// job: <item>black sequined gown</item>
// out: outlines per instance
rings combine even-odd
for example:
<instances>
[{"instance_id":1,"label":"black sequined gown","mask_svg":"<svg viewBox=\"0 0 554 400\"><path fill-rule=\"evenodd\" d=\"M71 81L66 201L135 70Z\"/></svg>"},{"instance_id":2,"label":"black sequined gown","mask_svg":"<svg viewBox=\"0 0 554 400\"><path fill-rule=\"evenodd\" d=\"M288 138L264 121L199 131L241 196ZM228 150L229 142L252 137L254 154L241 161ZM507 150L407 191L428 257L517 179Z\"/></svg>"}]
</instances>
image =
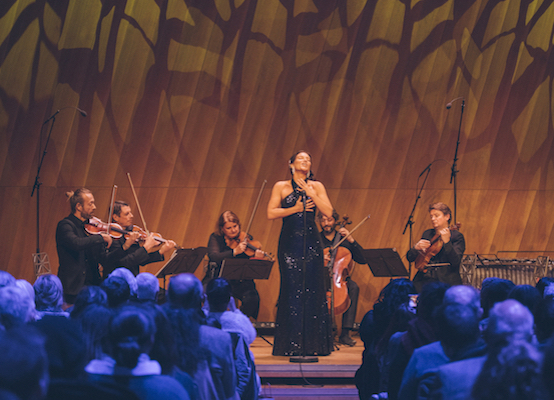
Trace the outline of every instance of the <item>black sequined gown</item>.
<instances>
[{"instance_id":1,"label":"black sequined gown","mask_svg":"<svg viewBox=\"0 0 554 400\"><path fill-rule=\"evenodd\" d=\"M304 275L302 258L304 253L304 212L299 212L283 218L283 224L279 240L278 255L279 266L281 275L281 282L276 321L273 355L278 356L329 355L332 350L331 327L324 286L324 281L326 274L324 268L323 251L318 230L315 221L315 212L306 212L307 233L306 238L306 271L305 276L306 292L302 293ZM295 190L282 201L281 206L287 208L294 206L301 194ZM297 187L293 180L293 189Z\"/></svg>"}]
</instances>

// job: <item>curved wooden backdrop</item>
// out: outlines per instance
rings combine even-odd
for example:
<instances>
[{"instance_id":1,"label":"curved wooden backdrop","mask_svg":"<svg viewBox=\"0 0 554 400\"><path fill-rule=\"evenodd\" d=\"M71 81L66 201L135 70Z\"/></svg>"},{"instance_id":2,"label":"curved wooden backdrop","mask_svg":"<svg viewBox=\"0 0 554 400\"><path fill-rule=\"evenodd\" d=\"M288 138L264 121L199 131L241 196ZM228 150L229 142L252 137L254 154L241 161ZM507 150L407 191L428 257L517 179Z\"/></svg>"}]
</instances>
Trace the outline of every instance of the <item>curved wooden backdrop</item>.
<instances>
[{"instance_id":1,"label":"curved wooden backdrop","mask_svg":"<svg viewBox=\"0 0 554 400\"><path fill-rule=\"evenodd\" d=\"M94 191L100 217L105 219L112 185L119 185L118 198L129 201L136 209L126 177L130 172L149 228L187 247L205 246L219 213L231 208L247 223L263 180L269 181L250 232L275 254L281 222L266 220L265 209L273 182L288 178L287 160L295 150L306 149L312 154L315 174L325 185L339 214L348 213L355 224L369 213L372 218L354 235L365 248L395 247L403 255L410 246L409 233L402 234L423 179L418 177L428 164L434 163L414 215L414 241L428 225L427 204L440 200L453 206L454 188L450 181L463 100L456 100L449 111L444 105L458 96L465 100L458 156L457 214L467 241L467 253L489 254L504 251L532 251L534 255L554 250L553 82L554 66L553 40L554 4L548 0L157 0L1 0L0 5L0 205L2 269L33 282L35 278L31 255L36 251L36 197L30 197L38 164L51 125L42 123L58 110L40 177L40 250L48 253L54 274L58 269L54 233L57 222L70 212L63 192L84 186ZM358 319L370 308L388 278L375 278L364 265L355 269L354 278L362 288ZM257 282L262 296L260 320L273 320L280 276L276 264L269 280ZM89 114L84 118L73 107L79 107Z\"/></svg>"}]
</instances>

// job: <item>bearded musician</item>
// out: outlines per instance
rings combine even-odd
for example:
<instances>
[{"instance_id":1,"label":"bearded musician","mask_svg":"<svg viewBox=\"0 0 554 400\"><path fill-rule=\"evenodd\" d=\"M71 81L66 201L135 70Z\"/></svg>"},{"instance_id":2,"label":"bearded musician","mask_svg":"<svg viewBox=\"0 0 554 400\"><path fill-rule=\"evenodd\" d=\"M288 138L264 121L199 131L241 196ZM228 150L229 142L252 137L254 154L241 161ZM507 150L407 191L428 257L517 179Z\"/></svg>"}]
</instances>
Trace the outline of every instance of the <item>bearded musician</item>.
<instances>
[{"instance_id":1,"label":"bearded musician","mask_svg":"<svg viewBox=\"0 0 554 400\"><path fill-rule=\"evenodd\" d=\"M133 231L133 216L130 205L125 202L118 200L114 202L112 217L112 223L117 223L124 231L128 232L125 236L118 239L114 239L114 249L110 252L107 262L103 263L103 274L104 280L115 269L119 267L124 267L130 270L135 276L139 274L140 270L140 266L155 262L162 261L173 252L176 245L174 241L168 239L164 242L156 240L152 234L146 236L143 241L139 243L141 233L137 231Z\"/></svg>"},{"instance_id":2,"label":"bearded musician","mask_svg":"<svg viewBox=\"0 0 554 400\"><path fill-rule=\"evenodd\" d=\"M208 246L208 251L209 263L205 278L203 280L204 286L211 279L219 276L223 260L227 258L251 258L247 253L247 240L242 240L239 238L245 234L241 232L240 220L237 215L231 211L225 211L220 216L217 223L215 232L210 235ZM246 280L229 280L232 296L242 302L240 310L247 316L257 320L259 309L259 294L252 279ZM263 258L265 253L256 249L252 258ZM253 240L250 236L248 240Z\"/></svg>"},{"instance_id":3,"label":"bearded musician","mask_svg":"<svg viewBox=\"0 0 554 400\"><path fill-rule=\"evenodd\" d=\"M322 244L324 248L331 248L344 237L347 237L339 246L349 250L354 261L359 264L367 264L362 251L363 249L355 240L346 228L341 227L337 230L339 215L334 209L331 217L329 218L318 212L318 218L321 228ZM359 293L359 286L348 276L346 279L346 284L351 303L347 311L343 313L341 333L339 337L339 343L350 346L354 346L357 342L349 336L352 329L353 329L356 315ZM325 259L325 266L330 262L331 256L329 252L326 252Z\"/></svg>"},{"instance_id":4,"label":"bearded musician","mask_svg":"<svg viewBox=\"0 0 554 400\"><path fill-rule=\"evenodd\" d=\"M428 268L418 271L413 280L413 284L420 293L422 286L429 282L438 281L453 285L461 285L462 282L459 270L461 262L465 249L465 240L463 234L453 227L451 227L451 210L447 205L441 202L437 202L429 205L429 213L433 227L423 232L422 237L407 253L407 258L409 262L417 261L418 256L423 256L426 252L431 250L433 246L442 245L439 251L428 261ZM431 242L435 237L435 243ZM435 268L431 265L437 265Z\"/></svg>"}]
</instances>

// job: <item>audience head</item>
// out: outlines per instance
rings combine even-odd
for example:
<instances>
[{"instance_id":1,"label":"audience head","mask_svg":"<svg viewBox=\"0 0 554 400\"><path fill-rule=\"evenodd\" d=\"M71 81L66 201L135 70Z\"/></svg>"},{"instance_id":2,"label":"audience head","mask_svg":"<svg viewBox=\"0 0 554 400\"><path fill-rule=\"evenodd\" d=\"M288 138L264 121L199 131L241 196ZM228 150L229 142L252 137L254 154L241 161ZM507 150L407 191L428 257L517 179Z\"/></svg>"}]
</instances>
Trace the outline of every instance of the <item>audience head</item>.
<instances>
[{"instance_id":1,"label":"audience head","mask_svg":"<svg viewBox=\"0 0 554 400\"><path fill-rule=\"evenodd\" d=\"M231 288L229 283L226 279L222 278L214 278L207 284L206 291L207 298L211 312L224 312L227 308L231 298Z\"/></svg>"},{"instance_id":2,"label":"audience head","mask_svg":"<svg viewBox=\"0 0 554 400\"><path fill-rule=\"evenodd\" d=\"M100 359L107 350L107 340L110 320L114 313L113 309L107 307L102 305L92 304L81 311L76 319L76 320L80 325L83 335L85 343L84 347L85 349L87 362L94 359ZM74 318L72 313L72 319Z\"/></svg>"},{"instance_id":3,"label":"audience head","mask_svg":"<svg viewBox=\"0 0 554 400\"><path fill-rule=\"evenodd\" d=\"M189 309L200 309L202 305L203 295L203 289L202 284L198 278L192 274L188 273L182 273L171 278L169 283L168 292L169 303L173 307Z\"/></svg>"},{"instance_id":4,"label":"audience head","mask_svg":"<svg viewBox=\"0 0 554 400\"><path fill-rule=\"evenodd\" d=\"M416 314L418 318L421 318L428 322L432 322L434 312L441 306L446 291L449 287L449 285L445 283L436 281L428 283L422 287L421 293L419 294Z\"/></svg>"},{"instance_id":5,"label":"audience head","mask_svg":"<svg viewBox=\"0 0 554 400\"><path fill-rule=\"evenodd\" d=\"M30 284L27 280L23 279L17 279L15 283L15 285L25 290L29 297L33 300L33 304L35 300L35 291L32 284Z\"/></svg>"},{"instance_id":6,"label":"audience head","mask_svg":"<svg viewBox=\"0 0 554 400\"><path fill-rule=\"evenodd\" d=\"M35 310L35 305L25 289L15 285L0 288L0 327L6 329L10 329L14 327L28 322L33 318Z\"/></svg>"},{"instance_id":7,"label":"audience head","mask_svg":"<svg viewBox=\"0 0 554 400\"><path fill-rule=\"evenodd\" d=\"M130 288L128 282L124 278L110 275L107 279L102 282L101 287L107 294L108 301L108 305L114 308L119 306L126 302L130 299Z\"/></svg>"},{"instance_id":8,"label":"audience head","mask_svg":"<svg viewBox=\"0 0 554 400\"><path fill-rule=\"evenodd\" d=\"M476 380L472 390L472 399L477 400L547 400L548 396L541 375L541 355L532 345L525 341L517 340L504 347L498 354L489 355L483 366L479 375Z\"/></svg>"},{"instance_id":9,"label":"audience head","mask_svg":"<svg viewBox=\"0 0 554 400\"><path fill-rule=\"evenodd\" d=\"M42 333L46 340L45 347L48 357L50 379L77 379L82 377L87 360L85 342L82 330L77 321L62 316L52 315L47 315L32 324Z\"/></svg>"},{"instance_id":10,"label":"audience head","mask_svg":"<svg viewBox=\"0 0 554 400\"><path fill-rule=\"evenodd\" d=\"M551 378L554 376L554 338L550 338L547 342L543 352L543 365L542 376L548 392L550 396L550 399L554 399L554 379Z\"/></svg>"},{"instance_id":11,"label":"audience head","mask_svg":"<svg viewBox=\"0 0 554 400\"><path fill-rule=\"evenodd\" d=\"M137 289L137 298L143 300L149 300L156 301L159 290L159 285L158 278L152 274L147 272L144 272L137 275L136 279Z\"/></svg>"},{"instance_id":12,"label":"audience head","mask_svg":"<svg viewBox=\"0 0 554 400\"><path fill-rule=\"evenodd\" d=\"M530 342L533 336L533 316L527 308L517 301L512 299L509 299L495 304L490 312L489 319L485 334L488 345L493 348L500 348L515 340L522 340Z\"/></svg>"},{"instance_id":13,"label":"audience head","mask_svg":"<svg viewBox=\"0 0 554 400\"><path fill-rule=\"evenodd\" d=\"M551 285L554 287L554 278L552 277L542 277L536 284L536 288L539 292L541 295L541 297L544 297L545 293L545 289Z\"/></svg>"},{"instance_id":14,"label":"audience head","mask_svg":"<svg viewBox=\"0 0 554 400\"><path fill-rule=\"evenodd\" d=\"M495 277L492 277L483 279L481 290L481 305L483 309L484 317L487 318L491 309L496 303L501 302L507 299L509 293L515 285L512 281Z\"/></svg>"},{"instance_id":15,"label":"audience head","mask_svg":"<svg viewBox=\"0 0 554 400\"><path fill-rule=\"evenodd\" d=\"M509 292L508 297L509 299L513 299L518 301L529 309L533 314L537 304L538 304L542 297L539 291L534 287L530 285L517 285Z\"/></svg>"},{"instance_id":16,"label":"audience head","mask_svg":"<svg viewBox=\"0 0 554 400\"><path fill-rule=\"evenodd\" d=\"M106 293L101 287L97 286L86 286L80 291L76 297L71 314L71 318L78 318L83 311L88 307L92 305L108 306L108 298Z\"/></svg>"},{"instance_id":17,"label":"audience head","mask_svg":"<svg viewBox=\"0 0 554 400\"><path fill-rule=\"evenodd\" d=\"M36 307L37 311L50 311L57 312L62 311L63 299L63 288L60 280L56 275L50 274L46 274L38 277L34 284L35 298Z\"/></svg>"},{"instance_id":18,"label":"audience head","mask_svg":"<svg viewBox=\"0 0 554 400\"><path fill-rule=\"evenodd\" d=\"M136 278L133 274L129 269L123 267L119 267L110 273L109 277L113 276L114 277L119 277L124 278L127 282L129 286L130 290L130 296L132 297L136 297L137 289L137 285Z\"/></svg>"},{"instance_id":19,"label":"audience head","mask_svg":"<svg viewBox=\"0 0 554 400\"><path fill-rule=\"evenodd\" d=\"M156 327L151 315L138 307L126 306L121 309L117 314L113 316L110 322L109 335L109 339L112 357L116 360L116 365L131 369L136 366L140 355L144 353L148 354L153 344L156 331Z\"/></svg>"},{"instance_id":20,"label":"audience head","mask_svg":"<svg viewBox=\"0 0 554 400\"><path fill-rule=\"evenodd\" d=\"M468 305L477 309L481 309L480 300L480 294L478 290L471 286L465 285L457 285L449 288L445 293L443 302L449 304L453 304Z\"/></svg>"},{"instance_id":21,"label":"audience head","mask_svg":"<svg viewBox=\"0 0 554 400\"><path fill-rule=\"evenodd\" d=\"M379 340L389 324L392 316L401 304L409 303L409 294L416 294L417 292L413 284L409 279L403 278L393 279L382 289L376 302L373 307L374 321L374 327L376 336L375 340Z\"/></svg>"},{"instance_id":22,"label":"audience head","mask_svg":"<svg viewBox=\"0 0 554 400\"><path fill-rule=\"evenodd\" d=\"M16 280L11 274L5 271L0 270L0 288L6 286L11 286L15 284Z\"/></svg>"},{"instance_id":23,"label":"audience head","mask_svg":"<svg viewBox=\"0 0 554 400\"><path fill-rule=\"evenodd\" d=\"M544 344L554 333L554 298L549 296L544 298L539 302L535 308L534 312L535 332L536 337L539 343Z\"/></svg>"},{"instance_id":24,"label":"audience head","mask_svg":"<svg viewBox=\"0 0 554 400\"><path fill-rule=\"evenodd\" d=\"M6 390L16 395L19 400L44 399L46 396L49 380L48 369L48 359L44 347L44 339L36 329L29 325L24 325L12 329L8 331L0 332L0 389Z\"/></svg>"},{"instance_id":25,"label":"audience head","mask_svg":"<svg viewBox=\"0 0 554 400\"><path fill-rule=\"evenodd\" d=\"M469 305L465 305L453 303L443 303L441 307L437 310L436 318L438 329L438 336L441 342L446 349L462 349L476 342L480 336L479 321L480 323L480 308L475 307L474 304Z\"/></svg>"}]
</instances>

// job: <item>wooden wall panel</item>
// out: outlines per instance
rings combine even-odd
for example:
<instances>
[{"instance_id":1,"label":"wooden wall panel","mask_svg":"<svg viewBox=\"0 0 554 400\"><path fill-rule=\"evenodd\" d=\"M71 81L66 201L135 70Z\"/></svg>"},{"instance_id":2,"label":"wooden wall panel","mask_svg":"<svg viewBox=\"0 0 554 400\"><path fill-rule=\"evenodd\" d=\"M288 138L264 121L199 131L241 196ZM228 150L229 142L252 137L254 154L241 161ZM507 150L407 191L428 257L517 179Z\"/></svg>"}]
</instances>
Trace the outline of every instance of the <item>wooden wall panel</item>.
<instances>
[{"instance_id":1,"label":"wooden wall panel","mask_svg":"<svg viewBox=\"0 0 554 400\"><path fill-rule=\"evenodd\" d=\"M281 222L266 220L266 205L274 182L289 178L287 160L295 150L304 149L312 153L315 176L324 183L339 214L347 213L355 224L370 213L371 217L354 235L365 248L396 247L402 256L410 246L409 231L403 232L425 175L420 176L428 164L432 167L414 214L413 241L429 226L427 204L441 200L454 205L451 169L462 120L457 165L457 217L466 236L467 253L554 254L553 79L552 34L554 23L553 2L541 0L531 2L486 0L373 1L195 0L99 0L95 2L40 0L5 0L0 3L0 211L0 251L5 257L0 268L33 282L35 278L30 255L36 251L36 197L30 197L38 164L52 123L43 122L58 110L40 177L40 250L48 252L54 273L58 269L54 233L57 222L70 212L63 193L84 185L94 192L100 217L106 218L112 185L118 185L118 197L132 203L137 223L139 218L126 175L132 176L149 227L185 247L205 246L219 213L230 208L247 224L263 181L268 180L250 232L275 255ZM389 279L373 277L365 266L357 267L353 277L361 286L360 320ZM273 320L280 278L276 264L269 280L257 283L263 295L260 320ZM460 96L457 100L448 111L445 104ZM83 118L73 106L88 112ZM161 263L146 268L156 272Z\"/></svg>"}]
</instances>

